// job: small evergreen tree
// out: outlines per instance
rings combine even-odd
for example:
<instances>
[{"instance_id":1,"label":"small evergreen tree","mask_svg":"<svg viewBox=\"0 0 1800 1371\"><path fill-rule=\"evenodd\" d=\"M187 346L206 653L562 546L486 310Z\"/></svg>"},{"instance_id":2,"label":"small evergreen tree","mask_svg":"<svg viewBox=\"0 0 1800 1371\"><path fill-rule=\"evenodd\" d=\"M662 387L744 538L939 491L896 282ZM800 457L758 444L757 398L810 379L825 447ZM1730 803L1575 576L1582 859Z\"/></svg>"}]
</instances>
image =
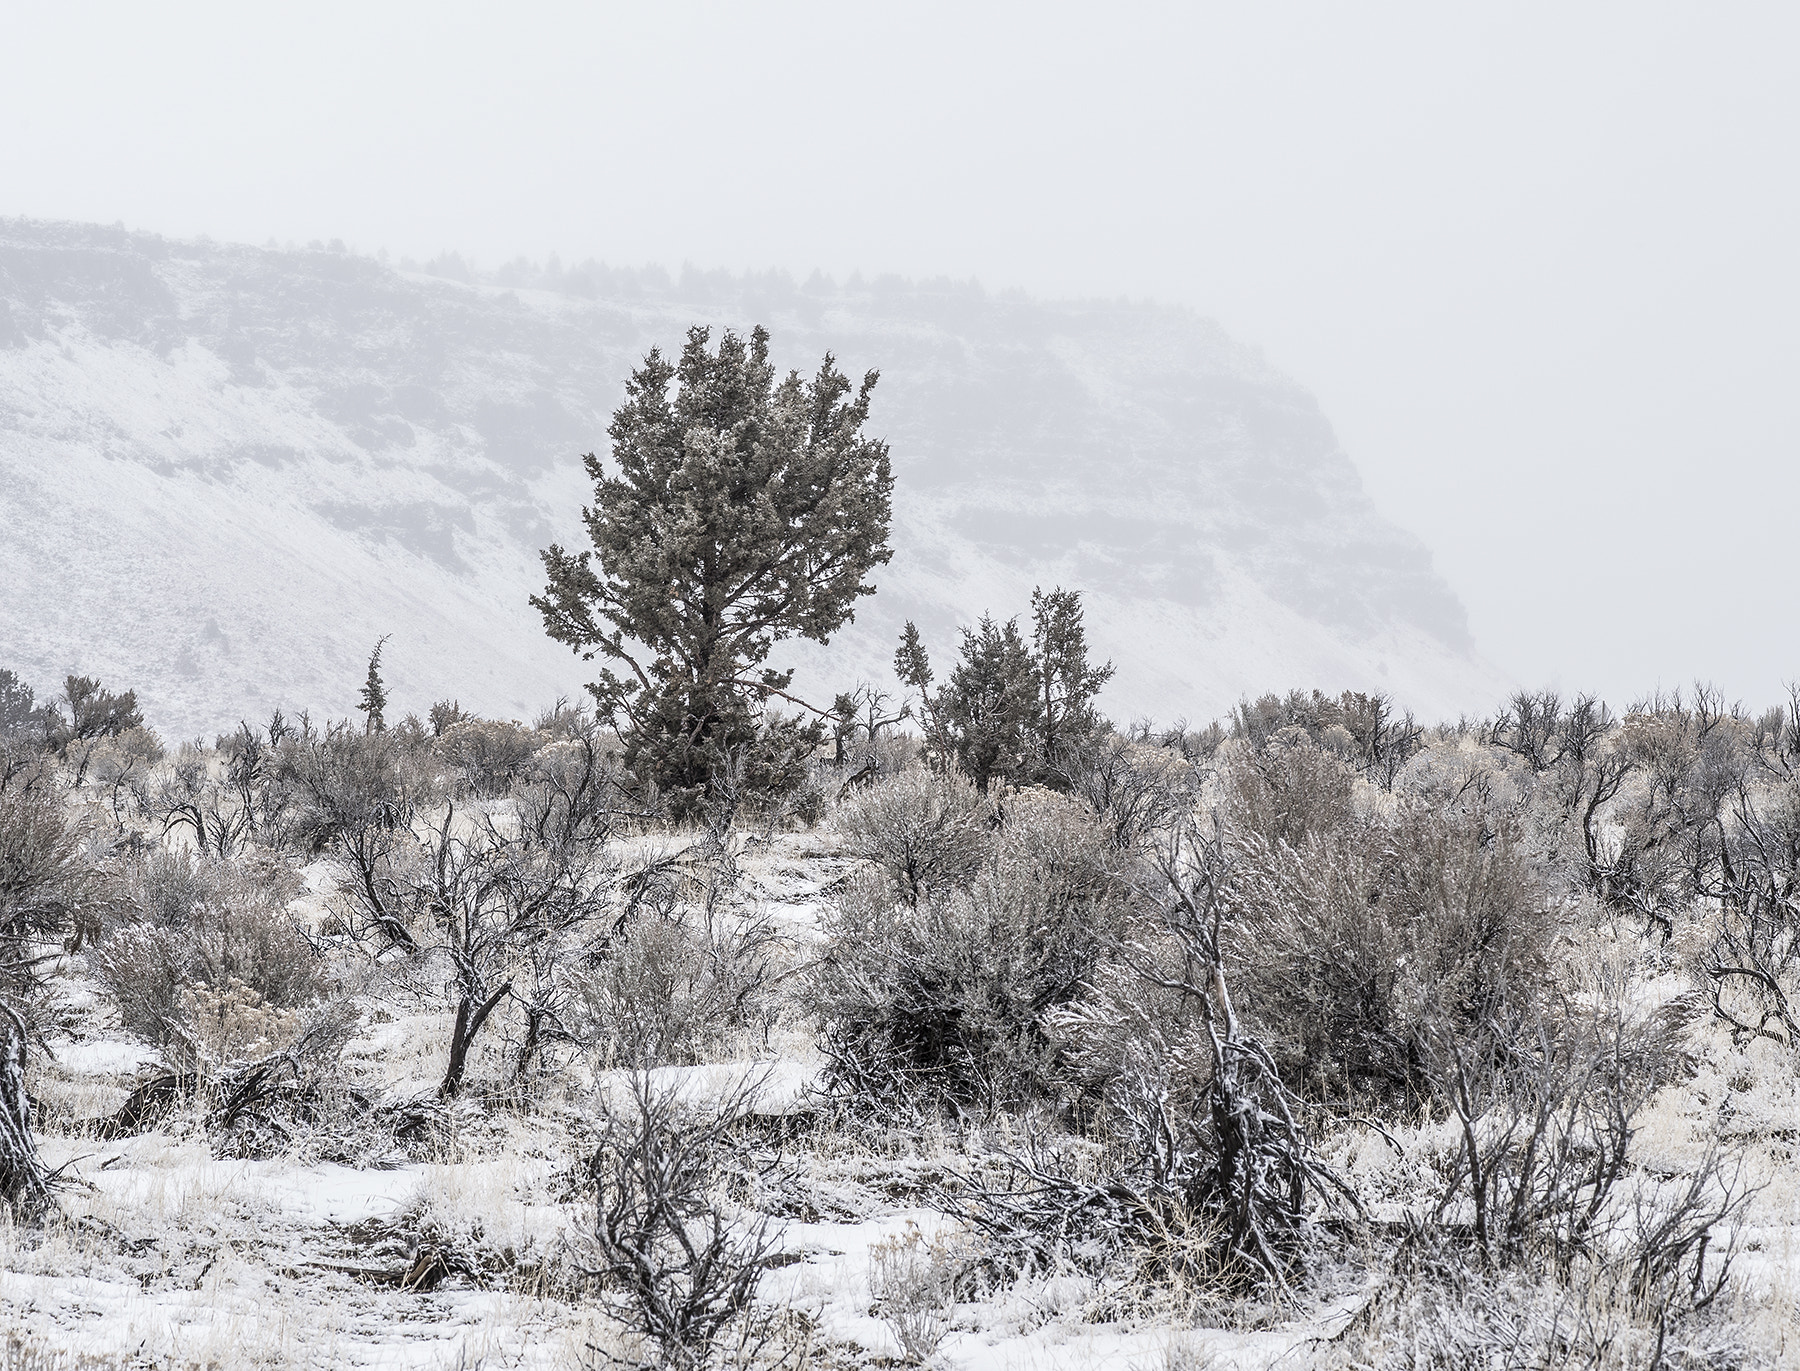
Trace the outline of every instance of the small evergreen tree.
<instances>
[{"instance_id":1,"label":"small evergreen tree","mask_svg":"<svg viewBox=\"0 0 1800 1371\"><path fill-rule=\"evenodd\" d=\"M1068 786L1070 765L1103 725L1092 700L1115 670L1110 662L1098 667L1089 665L1079 591L1056 590L1033 589L1033 632L1029 643L1022 637L1016 617L1001 625L985 614L975 629L962 629L961 660L942 689L932 692L933 671L917 625L907 622L894 660L899 680L918 695L927 749L942 767L954 762L985 792L995 779Z\"/></svg>"},{"instance_id":2,"label":"small evergreen tree","mask_svg":"<svg viewBox=\"0 0 1800 1371\"><path fill-rule=\"evenodd\" d=\"M84 676L69 675L65 681L62 702L67 711L57 730L57 741L63 749L73 742L102 737L113 737L144 724L133 689L118 693L106 691L98 680Z\"/></svg>"},{"instance_id":3,"label":"small evergreen tree","mask_svg":"<svg viewBox=\"0 0 1800 1371\"><path fill-rule=\"evenodd\" d=\"M1057 588L1047 593L1034 588L1032 598L1034 624L1033 645L1039 688L1039 771L1065 780L1071 763L1090 743L1100 722L1092 700L1116 670L1110 661L1099 667L1089 666L1079 591Z\"/></svg>"},{"instance_id":4,"label":"small evergreen tree","mask_svg":"<svg viewBox=\"0 0 1800 1371\"><path fill-rule=\"evenodd\" d=\"M377 733L385 731L384 711L388 698L380 671L380 665L387 634L378 640L369 660L366 681L360 693L359 707L366 716L366 732Z\"/></svg>"},{"instance_id":5,"label":"small evergreen tree","mask_svg":"<svg viewBox=\"0 0 1800 1371\"><path fill-rule=\"evenodd\" d=\"M919 631L913 621L907 620L894 659L895 673L902 684L917 695L918 717L923 733L928 758L941 765L947 763L948 751L937 725L932 688L934 673Z\"/></svg>"},{"instance_id":6,"label":"small evergreen tree","mask_svg":"<svg viewBox=\"0 0 1800 1371\"><path fill-rule=\"evenodd\" d=\"M1031 749L1042 723L1038 669L1029 646L1020 635L1017 618L1000 625L985 613L975 629L962 629L961 663L953 670L937 706L950 738L956 762L985 794L994 778L1023 779Z\"/></svg>"}]
</instances>

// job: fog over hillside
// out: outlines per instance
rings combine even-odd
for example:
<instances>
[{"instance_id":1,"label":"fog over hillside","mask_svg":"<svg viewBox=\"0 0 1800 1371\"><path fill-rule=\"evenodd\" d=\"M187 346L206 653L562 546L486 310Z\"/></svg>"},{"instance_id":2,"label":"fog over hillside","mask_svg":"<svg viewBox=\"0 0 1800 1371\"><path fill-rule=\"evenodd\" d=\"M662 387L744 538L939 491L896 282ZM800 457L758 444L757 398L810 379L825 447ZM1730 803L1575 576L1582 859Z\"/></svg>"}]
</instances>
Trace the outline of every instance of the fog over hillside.
<instances>
[{"instance_id":1,"label":"fog over hillside","mask_svg":"<svg viewBox=\"0 0 1800 1371\"><path fill-rule=\"evenodd\" d=\"M957 283L517 267L477 281L455 260L408 272L339 251L267 251L70 224L0 221L0 581L0 659L43 686L75 669L138 688L152 723L178 736L214 731L273 706L347 712L376 638L392 634L384 661L397 708L421 711L442 694L488 714L522 715L580 687L586 668L545 636L525 597L540 586L539 548L580 540L581 453L598 448L629 369L651 345L676 350L689 326L770 327L779 362L810 372L829 349L849 374L881 370L870 429L890 440L897 479L892 565L831 648L782 648L804 691L823 695L863 677L889 683L892 645L905 618L917 619L941 660L951 656L956 624L1026 611L1034 583L1084 589L1093 644L1119 668L1101 703L1113 717L1211 718L1243 694L1298 685L1386 690L1425 715L1491 709L1507 682L1474 651L1461 605L1416 539L1381 518L1313 398L1213 325L1187 311L1137 303L1049 303Z\"/></svg>"}]
</instances>

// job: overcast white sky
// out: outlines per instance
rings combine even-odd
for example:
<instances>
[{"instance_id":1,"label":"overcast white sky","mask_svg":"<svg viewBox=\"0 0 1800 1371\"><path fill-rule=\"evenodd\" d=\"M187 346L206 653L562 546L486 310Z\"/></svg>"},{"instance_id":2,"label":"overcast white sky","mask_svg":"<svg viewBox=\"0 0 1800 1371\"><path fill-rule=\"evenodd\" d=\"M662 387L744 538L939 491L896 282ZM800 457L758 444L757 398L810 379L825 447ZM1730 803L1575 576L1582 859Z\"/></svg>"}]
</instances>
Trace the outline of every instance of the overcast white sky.
<instances>
[{"instance_id":1,"label":"overcast white sky","mask_svg":"<svg viewBox=\"0 0 1800 1371\"><path fill-rule=\"evenodd\" d=\"M965 277L1052 294L1146 295L1195 305L1316 391L1383 510L1424 537L1467 605L1482 650L1521 680L1601 689L1615 700L1701 675L1758 704L1800 675L1793 564L1800 474L1800 5L891 5L51 5L0 0L0 211L238 240L342 238L356 248L422 256L453 248L489 267L516 256Z\"/></svg>"}]
</instances>

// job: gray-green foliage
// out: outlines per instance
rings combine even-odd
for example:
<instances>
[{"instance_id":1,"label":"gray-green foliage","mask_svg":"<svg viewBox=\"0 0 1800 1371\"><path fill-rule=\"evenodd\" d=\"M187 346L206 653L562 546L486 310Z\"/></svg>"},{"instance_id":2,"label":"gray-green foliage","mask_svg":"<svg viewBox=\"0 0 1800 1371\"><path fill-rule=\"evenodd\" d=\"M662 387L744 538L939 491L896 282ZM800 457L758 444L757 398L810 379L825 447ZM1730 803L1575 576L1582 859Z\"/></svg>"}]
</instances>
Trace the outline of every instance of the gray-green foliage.
<instances>
[{"instance_id":1,"label":"gray-green foliage","mask_svg":"<svg viewBox=\"0 0 1800 1371\"><path fill-rule=\"evenodd\" d=\"M988 853L995 816L993 806L961 774L936 775L917 768L880 782L843 806L836 821L847 852L883 869L900 899L912 907L929 893L945 894L969 882Z\"/></svg>"},{"instance_id":2,"label":"gray-green foliage","mask_svg":"<svg viewBox=\"0 0 1800 1371\"><path fill-rule=\"evenodd\" d=\"M828 355L810 383L796 371L779 380L769 356L769 334L758 326L746 340L727 330L713 352L708 329L695 327L676 363L653 350L633 375L610 427L612 471L593 453L584 458L595 496L583 517L592 548L574 554L554 545L544 553L548 589L533 599L551 637L607 664L589 687L601 711L622 726L626 764L669 794L675 809L687 813L732 752L749 754L746 781L776 790L800 778L793 754L817 731L756 726L757 704L785 691L789 675L761 669L775 643L794 635L823 642L852 616L855 600L874 591L867 574L892 556L887 541L893 480L885 442L863 434L877 373L854 388Z\"/></svg>"},{"instance_id":3,"label":"gray-green foliage","mask_svg":"<svg viewBox=\"0 0 1800 1371\"><path fill-rule=\"evenodd\" d=\"M94 678L72 674L66 677L59 703L45 706L39 717L47 716L50 742L65 752L72 744L91 739L116 736L144 725L134 690L115 693L107 690Z\"/></svg>"},{"instance_id":4,"label":"gray-green foliage","mask_svg":"<svg viewBox=\"0 0 1800 1371\"><path fill-rule=\"evenodd\" d=\"M16 993L34 988L41 970L39 942L91 924L112 899L109 883L85 858L82 828L68 819L61 788L41 770L28 776L20 775L0 789L0 987Z\"/></svg>"},{"instance_id":5,"label":"gray-green foliage","mask_svg":"<svg viewBox=\"0 0 1800 1371\"><path fill-rule=\"evenodd\" d=\"M1050 1090L1055 1051L1046 1027L1046 1014L1073 999L1126 925L1132 903L1131 880L1104 827L1083 802L1033 788L1011 799L1003 823L960 879L924 886L914 899L893 866L846 885L823 921L829 944L809 980L808 1001L821 1020L821 1038L834 1084L868 1100L891 1099L913 1093L991 1108Z\"/></svg>"},{"instance_id":6,"label":"gray-green foliage","mask_svg":"<svg viewBox=\"0 0 1800 1371\"><path fill-rule=\"evenodd\" d=\"M256 871L241 863L155 849L137 866L125 907L130 919L112 930L91 955L90 966L115 1003L125 1028L150 1042L173 1050L178 1059L191 1066L204 1054L205 1025L196 1021L195 991L243 994L247 1003L276 1010L296 1010L317 1000L325 991L325 965L285 905L294 888L286 872Z\"/></svg>"}]
</instances>

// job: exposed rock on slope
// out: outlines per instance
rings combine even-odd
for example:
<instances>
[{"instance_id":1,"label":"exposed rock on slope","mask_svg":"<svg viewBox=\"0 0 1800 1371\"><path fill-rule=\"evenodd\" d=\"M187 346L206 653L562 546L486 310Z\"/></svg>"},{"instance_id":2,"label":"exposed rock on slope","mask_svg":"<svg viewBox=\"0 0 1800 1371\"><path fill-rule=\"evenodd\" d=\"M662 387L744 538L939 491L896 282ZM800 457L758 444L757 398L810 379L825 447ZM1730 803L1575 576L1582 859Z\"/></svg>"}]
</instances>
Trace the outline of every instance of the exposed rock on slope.
<instances>
[{"instance_id":1,"label":"exposed rock on slope","mask_svg":"<svg viewBox=\"0 0 1800 1371\"><path fill-rule=\"evenodd\" d=\"M821 693L863 677L886 679L899 623L912 616L947 658L957 622L1025 610L1034 583L1084 588L1093 643L1120 667L1102 702L1114 716L1211 717L1243 693L1301 685L1387 689L1426 714L1488 707L1504 683L1473 651L1461 607L1418 542L1379 517L1313 399L1210 324L1184 311L1143 305L1044 303L948 283L793 283L786 278L584 270L474 285L340 254L186 243L89 226L5 221L0 229L0 659L45 685L73 668L138 687L152 720L177 736L216 730L277 705L347 712L375 638L392 633L385 660L396 707L422 710L437 695L498 715L523 715L585 680L582 664L544 637L524 598L540 584L537 548L576 537L584 487L577 456L600 445L627 371L650 345L677 346L690 323L770 326L781 361L809 370L829 348L850 373L881 369L872 429L891 439L898 480L894 559L855 621L828 649L796 648L802 684Z\"/></svg>"}]
</instances>

